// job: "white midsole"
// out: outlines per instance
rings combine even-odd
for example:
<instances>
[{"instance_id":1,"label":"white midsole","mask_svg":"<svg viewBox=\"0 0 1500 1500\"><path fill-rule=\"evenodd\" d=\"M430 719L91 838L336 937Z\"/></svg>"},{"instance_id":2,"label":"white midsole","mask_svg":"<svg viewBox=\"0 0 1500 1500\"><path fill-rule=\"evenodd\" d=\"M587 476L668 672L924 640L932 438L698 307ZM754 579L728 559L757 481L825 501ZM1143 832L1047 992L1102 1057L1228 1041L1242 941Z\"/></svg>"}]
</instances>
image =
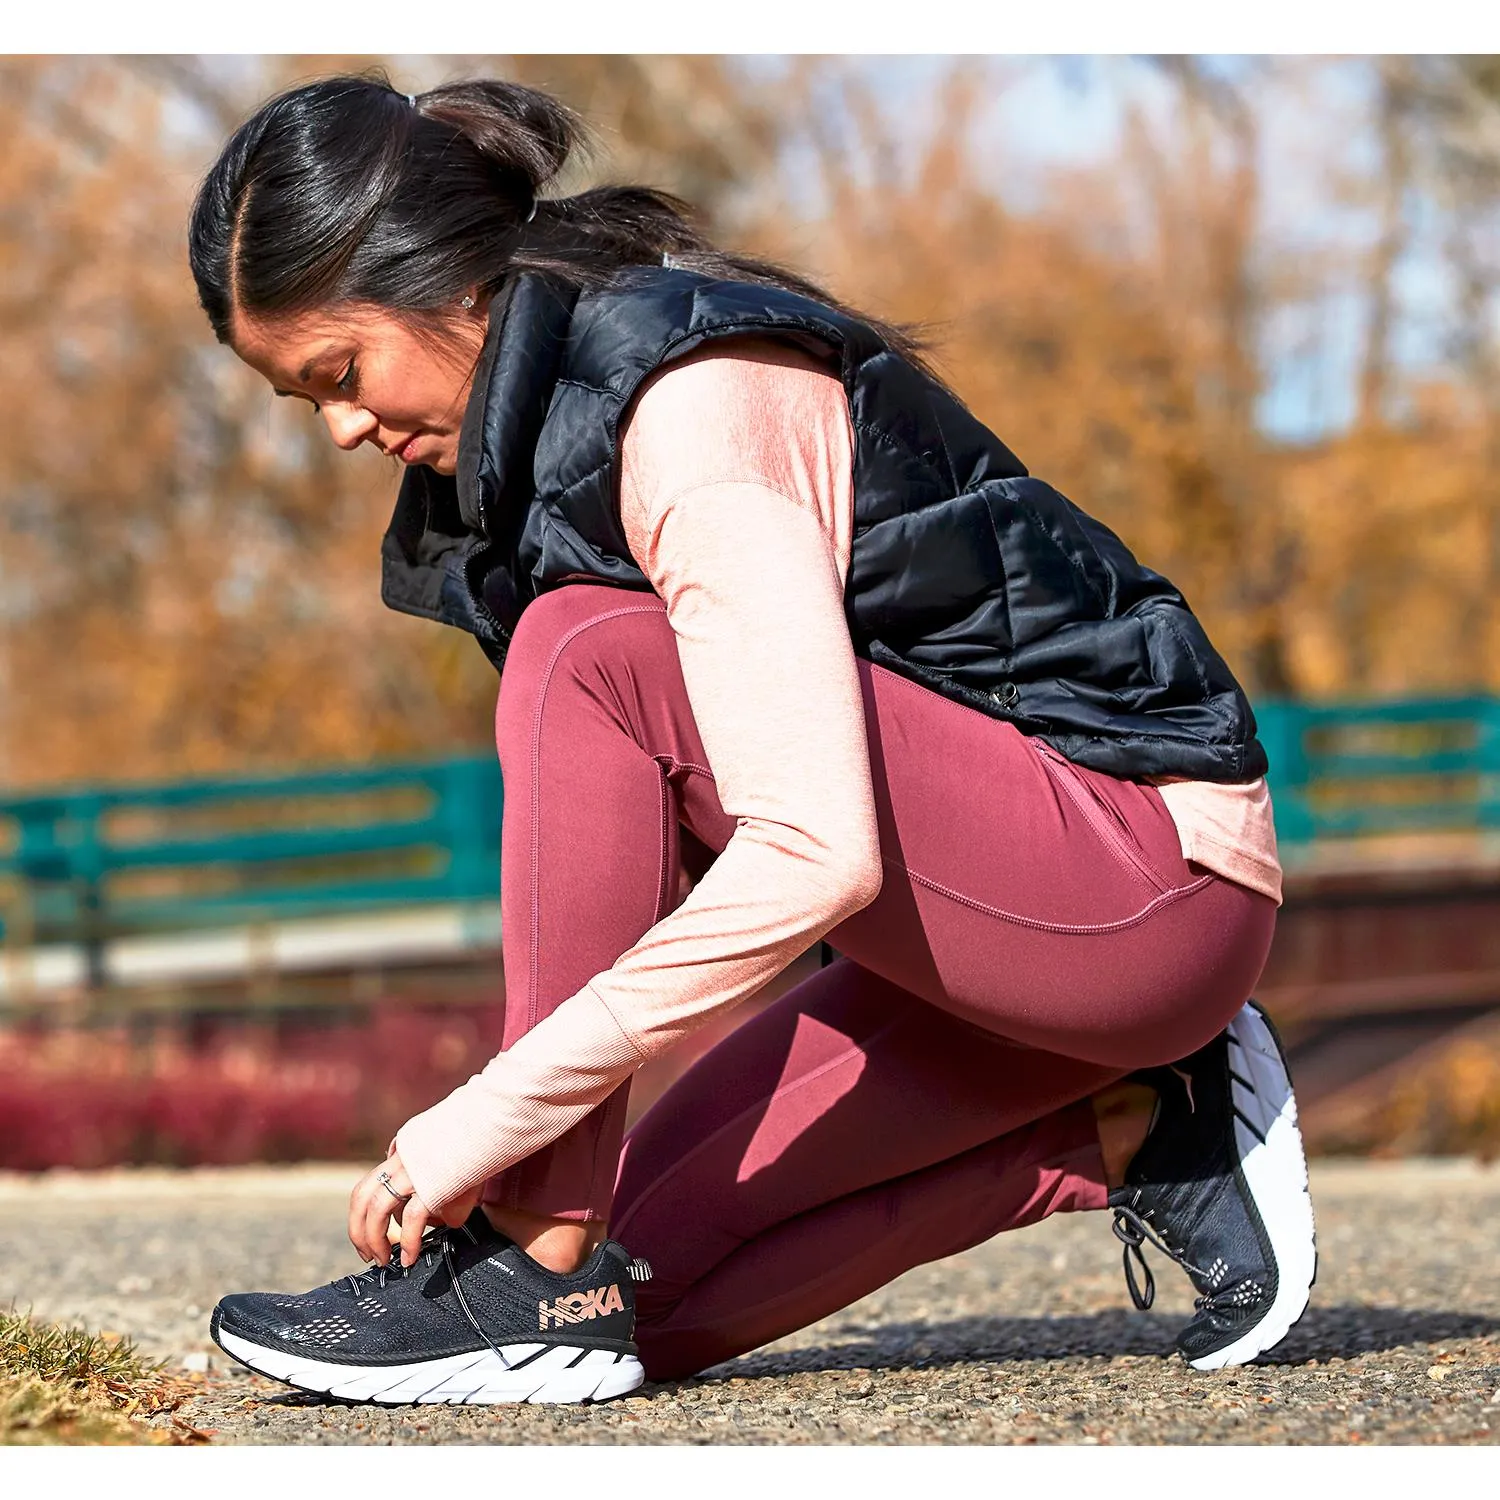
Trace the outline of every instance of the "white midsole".
<instances>
[{"instance_id":1,"label":"white midsole","mask_svg":"<svg viewBox=\"0 0 1500 1500\"><path fill-rule=\"evenodd\" d=\"M644 1382L644 1372L637 1356L558 1345L549 1348L537 1343L515 1344L431 1360L398 1365L363 1366L331 1363L262 1346L220 1327L216 1338L227 1353L258 1372L300 1388L350 1399L393 1403L497 1404L513 1402L554 1403L609 1399L634 1389Z\"/></svg>"},{"instance_id":2,"label":"white midsole","mask_svg":"<svg viewBox=\"0 0 1500 1500\"><path fill-rule=\"evenodd\" d=\"M1232 1098L1239 1111L1253 1121L1263 1141L1236 1115L1234 1126L1242 1174L1268 1236L1277 1273L1277 1291L1270 1310L1252 1329L1227 1347L1190 1361L1197 1369L1215 1369L1247 1361L1280 1341L1306 1308L1316 1267L1315 1228L1306 1161L1291 1081L1272 1032L1256 1006L1247 1003L1227 1028L1240 1047L1229 1051L1231 1067L1250 1081L1250 1089L1231 1079Z\"/></svg>"}]
</instances>

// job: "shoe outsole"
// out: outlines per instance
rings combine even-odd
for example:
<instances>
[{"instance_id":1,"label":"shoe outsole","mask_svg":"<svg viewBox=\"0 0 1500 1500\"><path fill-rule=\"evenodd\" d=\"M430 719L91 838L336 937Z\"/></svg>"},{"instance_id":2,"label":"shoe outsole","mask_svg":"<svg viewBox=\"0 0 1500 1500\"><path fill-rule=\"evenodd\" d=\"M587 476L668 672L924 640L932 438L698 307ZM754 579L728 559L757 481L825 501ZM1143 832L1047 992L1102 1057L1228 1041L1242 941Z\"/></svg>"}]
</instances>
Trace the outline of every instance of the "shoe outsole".
<instances>
[{"instance_id":1,"label":"shoe outsole","mask_svg":"<svg viewBox=\"0 0 1500 1500\"><path fill-rule=\"evenodd\" d=\"M1234 1123L1241 1181L1256 1207L1269 1240L1277 1273L1277 1290L1268 1313L1252 1328L1222 1348L1189 1360L1193 1368L1207 1370L1242 1364L1271 1349L1283 1339L1307 1309L1317 1269L1316 1236L1305 1155L1289 1071L1279 1037L1264 1010L1250 1001L1231 1022L1228 1031L1238 1050L1230 1050L1231 1067L1246 1078L1249 1088L1233 1077L1230 1081L1235 1110Z\"/></svg>"},{"instance_id":2,"label":"shoe outsole","mask_svg":"<svg viewBox=\"0 0 1500 1500\"><path fill-rule=\"evenodd\" d=\"M223 1352L250 1369L304 1391L381 1404L550 1404L596 1402L626 1394L644 1383L644 1372L638 1357L605 1349L522 1343L409 1364L370 1366L336 1364L266 1347L224 1328L216 1311L210 1333Z\"/></svg>"}]
</instances>

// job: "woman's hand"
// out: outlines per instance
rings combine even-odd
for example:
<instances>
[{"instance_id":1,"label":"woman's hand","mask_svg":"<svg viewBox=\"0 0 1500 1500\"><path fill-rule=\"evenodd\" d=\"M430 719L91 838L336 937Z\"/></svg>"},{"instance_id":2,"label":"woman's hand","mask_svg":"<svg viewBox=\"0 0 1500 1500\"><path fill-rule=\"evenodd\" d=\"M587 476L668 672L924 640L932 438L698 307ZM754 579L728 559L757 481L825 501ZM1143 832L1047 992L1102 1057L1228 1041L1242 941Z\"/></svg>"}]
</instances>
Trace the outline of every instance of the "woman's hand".
<instances>
[{"instance_id":1,"label":"woman's hand","mask_svg":"<svg viewBox=\"0 0 1500 1500\"><path fill-rule=\"evenodd\" d=\"M394 1146L387 1159L364 1176L351 1192L348 1223L349 1239L363 1259L382 1265L388 1264L391 1252L390 1222L399 1225L400 1264L406 1266L415 1263L424 1232L435 1223L457 1228L465 1222L480 1200L479 1187L433 1210L418 1196Z\"/></svg>"}]
</instances>

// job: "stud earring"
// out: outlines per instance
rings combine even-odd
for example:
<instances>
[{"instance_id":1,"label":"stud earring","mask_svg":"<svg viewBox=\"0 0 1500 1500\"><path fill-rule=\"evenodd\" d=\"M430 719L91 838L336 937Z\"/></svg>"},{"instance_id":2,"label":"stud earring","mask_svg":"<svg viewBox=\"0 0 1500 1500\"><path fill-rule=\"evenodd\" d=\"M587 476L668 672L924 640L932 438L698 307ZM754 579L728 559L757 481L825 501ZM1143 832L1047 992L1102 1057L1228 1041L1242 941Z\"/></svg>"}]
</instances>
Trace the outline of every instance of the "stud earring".
<instances>
[{"instance_id":1,"label":"stud earring","mask_svg":"<svg viewBox=\"0 0 1500 1500\"><path fill-rule=\"evenodd\" d=\"M473 297L469 295L465 295L461 300L460 306L465 310L472 310L475 305L475 301Z\"/></svg>"}]
</instances>

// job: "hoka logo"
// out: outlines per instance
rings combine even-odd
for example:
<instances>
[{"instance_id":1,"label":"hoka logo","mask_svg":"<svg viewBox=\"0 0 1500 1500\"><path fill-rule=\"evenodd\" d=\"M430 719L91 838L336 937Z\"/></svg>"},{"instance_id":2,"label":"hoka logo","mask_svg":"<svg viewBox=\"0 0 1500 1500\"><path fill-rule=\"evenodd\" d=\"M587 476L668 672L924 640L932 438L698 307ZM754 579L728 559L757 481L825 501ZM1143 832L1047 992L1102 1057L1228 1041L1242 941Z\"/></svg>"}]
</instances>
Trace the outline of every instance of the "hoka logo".
<instances>
[{"instance_id":1,"label":"hoka logo","mask_svg":"<svg viewBox=\"0 0 1500 1500\"><path fill-rule=\"evenodd\" d=\"M539 1326L541 1330L566 1324L574 1324L618 1311L623 1311L623 1300L617 1284L558 1297L551 1305L544 1301L539 1302Z\"/></svg>"}]
</instances>

